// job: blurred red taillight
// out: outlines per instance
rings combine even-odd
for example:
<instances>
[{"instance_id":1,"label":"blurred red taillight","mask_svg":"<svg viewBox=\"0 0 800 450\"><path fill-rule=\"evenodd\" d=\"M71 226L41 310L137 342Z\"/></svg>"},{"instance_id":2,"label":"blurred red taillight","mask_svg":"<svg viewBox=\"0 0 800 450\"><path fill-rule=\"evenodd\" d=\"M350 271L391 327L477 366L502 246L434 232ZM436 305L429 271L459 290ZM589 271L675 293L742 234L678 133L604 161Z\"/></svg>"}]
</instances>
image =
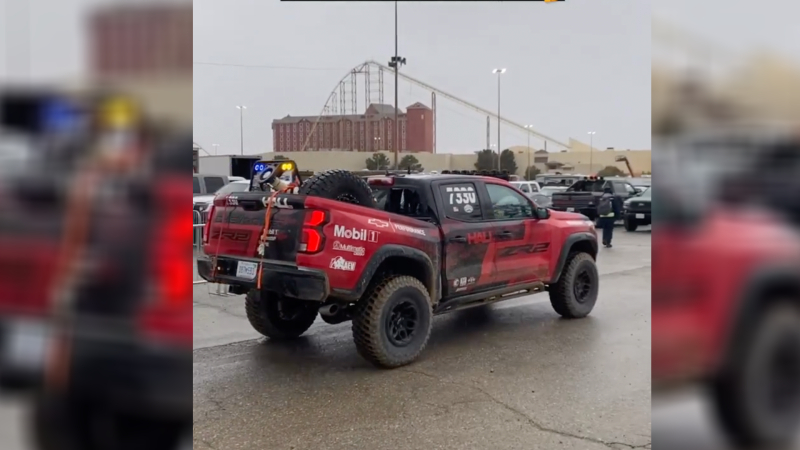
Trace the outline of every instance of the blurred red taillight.
<instances>
[{"instance_id":1,"label":"blurred red taillight","mask_svg":"<svg viewBox=\"0 0 800 450\"><path fill-rule=\"evenodd\" d=\"M324 246L324 235L322 231L322 226L328 221L327 212L319 210L308 210L306 214L304 221L299 251L305 253L315 253L321 251Z\"/></svg>"}]
</instances>

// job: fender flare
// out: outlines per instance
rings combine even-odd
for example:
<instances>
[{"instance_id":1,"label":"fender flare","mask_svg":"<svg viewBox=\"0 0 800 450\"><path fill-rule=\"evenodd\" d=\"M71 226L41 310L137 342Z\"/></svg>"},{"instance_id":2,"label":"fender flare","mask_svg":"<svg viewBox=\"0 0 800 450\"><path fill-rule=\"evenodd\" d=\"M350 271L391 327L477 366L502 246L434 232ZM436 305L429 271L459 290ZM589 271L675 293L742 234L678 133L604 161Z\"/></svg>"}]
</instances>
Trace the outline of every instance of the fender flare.
<instances>
[{"instance_id":1,"label":"fender flare","mask_svg":"<svg viewBox=\"0 0 800 450\"><path fill-rule=\"evenodd\" d=\"M372 255L361 274L358 282L353 290L335 290L332 292L335 296L344 298L351 301L355 301L361 298L369 287L382 263L388 259L394 257L400 257L410 259L417 263L422 265L424 276L423 283L426 287L434 304L438 301L441 290L440 285L440 274L436 267L438 267L427 254L418 249L407 246L394 244L384 245Z\"/></svg>"},{"instance_id":2,"label":"fender flare","mask_svg":"<svg viewBox=\"0 0 800 450\"><path fill-rule=\"evenodd\" d=\"M744 333L748 330L747 323L757 315L758 309L762 307L761 300L761 294L776 284L783 284L795 287L800 291L800 280L797 275L800 271L800 266L788 264L786 265L772 265L760 268L756 271L746 280L741 294L730 317L730 326L726 329L719 363L719 367L723 368L732 361L740 340L746 337Z\"/></svg>"},{"instance_id":3,"label":"fender flare","mask_svg":"<svg viewBox=\"0 0 800 450\"><path fill-rule=\"evenodd\" d=\"M571 249L576 243L585 241L589 242L592 248L595 259L598 253L598 247L597 236L590 232L579 232L571 235L567 237L562 246L557 265L552 277L548 284L553 284L558 282L566 264Z\"/></svg>"}]
</instances>

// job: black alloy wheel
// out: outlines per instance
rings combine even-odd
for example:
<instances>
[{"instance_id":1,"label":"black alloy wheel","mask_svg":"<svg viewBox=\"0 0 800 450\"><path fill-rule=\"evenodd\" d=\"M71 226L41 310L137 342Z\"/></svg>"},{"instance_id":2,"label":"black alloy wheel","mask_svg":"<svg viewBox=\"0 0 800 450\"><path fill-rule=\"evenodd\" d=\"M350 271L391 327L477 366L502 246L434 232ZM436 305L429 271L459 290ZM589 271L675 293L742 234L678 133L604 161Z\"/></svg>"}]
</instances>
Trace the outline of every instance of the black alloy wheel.
<instances>
[{"instance_id":1,"label":"black alloy wheel","mask_svg":"<svg viewBox=\"0 0 800 450\"><path fill-rule=\"evenodd\" d=\"M588 271L585 269L576 274L576 275L573 287L574 291L574 295L577 302L582 304L586 302L592 289L592 280L590 275Z\"/></svg>"},{"instance_id":2,"label":"black alloy wheel","mask_svg":"<svg viewBox=\"0 0 800 450\"><path fill-rule=\"evenodd\" d=\"M387 337L392 344L398 347L405 347L414 339L419 319L419 312L416 306L413 302L405 300L395 305L387 316L385 327Z\"/></svg>"}]
</instances>

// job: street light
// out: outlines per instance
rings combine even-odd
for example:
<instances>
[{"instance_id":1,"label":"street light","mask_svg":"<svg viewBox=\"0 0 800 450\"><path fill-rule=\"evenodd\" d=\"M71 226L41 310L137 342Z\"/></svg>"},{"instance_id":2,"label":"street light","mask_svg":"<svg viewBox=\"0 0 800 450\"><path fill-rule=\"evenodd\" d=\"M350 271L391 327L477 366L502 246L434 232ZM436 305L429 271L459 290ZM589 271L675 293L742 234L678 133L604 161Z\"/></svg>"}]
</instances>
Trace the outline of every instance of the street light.
<instances>
[{"instance_id":1,"label":"street light","mask_svg":"<svg viewBox=\"0 0 800 450\"><path fill-rule=\"evenodd\" d=\"M497 141L498 163L498 170L502 172L502 168L500 158L501 147L500 144L500 111L501 89L501 75L505 73L507 69L503 67L499 69L495 68L492 73L497 75L498 102L497 123Z\"/></svg>"},{"instance_id":2,"label":"street light","mask_svg":"<svg viewBox=\"0 0 800 450\"><path fill-rule=\"evenodd\" d=\"M218 154L218 150L219 144L212 144L212 146L214 149L214 154L216 155Z\"/></svg>"},{"instance_id":3,"label":"street light","mask_svg":"<svg viewBox=\"0 0 800 450\"><path fill-rule=\"evenodd\" d=\"M406 58L398 56L398 3L396 0L394 5L395 33L394 39L395 49L394 55L390 60L388 66L394 69L394 87L395 91L394 106L394 160L395 168L397 168L399 163L398 161L400 146L400 128L398 116L399 80L399 67L406 64Z\"/></svg>"},{"instance_id":4,"label":"street light","mask_svg":"<svg viewBox=\"0 0 800 450\"><path fill-rule=\"evenodd\" d=\"M529 180L530 181L529 177L530 159L531 148L530 147L530 131L533 127L533 125L524 125L524 129L525 128L528 130L527 137L527 165L525 171L525 178Z\"/></svg>"},{"instance_id":5,"label":"street light","mask_svg":"<svg viewBox=\"0 0 800 450\"><path fill-rule=\"evenodd\" d=\"M597 133L594 131L589 131L588 134L590 137L590 175L592 175L593 169L593 136Z\"/></svg>"},{"instance_id":6,"label":"street light","mask_svg":"<svg viewBox=\"0 0 800 450\"><path fill-rule=\"evenodd\" d=\"M239 109L240 113L240 152L242 156L243 154L243 111L247 109L247 107L243 105L237 105L236 108Z\"/></svg>"}]
</instances>

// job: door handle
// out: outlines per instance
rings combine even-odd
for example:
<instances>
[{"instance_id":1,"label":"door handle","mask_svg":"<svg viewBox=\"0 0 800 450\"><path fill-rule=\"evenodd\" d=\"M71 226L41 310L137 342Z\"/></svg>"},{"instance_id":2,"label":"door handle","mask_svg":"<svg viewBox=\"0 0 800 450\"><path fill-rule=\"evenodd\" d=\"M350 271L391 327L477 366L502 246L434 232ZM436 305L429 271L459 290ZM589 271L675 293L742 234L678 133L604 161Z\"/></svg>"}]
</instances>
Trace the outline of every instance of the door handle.
<instances>
[{"instance_id":1,"label":"door handle","mask_svg":"<svg viewBox=\"0 0 800 450\"><path fill-rule=\"evenodd\" d=\"M513 234L511 231L502 231L504 232L499 232L495 234L496 237L501 238L511 238Z\"/></svg>"},{"instance_id":2,"label":"door handle","mask_svg":"<svg viewBox=\"0 0 800 450\"><path fill-rule=\"evenodd\" d=\"M452 238L451 237L450 242L461 243L467 243L467 238L463 236L456 236Z\"/></svg>"}]
</instances>

